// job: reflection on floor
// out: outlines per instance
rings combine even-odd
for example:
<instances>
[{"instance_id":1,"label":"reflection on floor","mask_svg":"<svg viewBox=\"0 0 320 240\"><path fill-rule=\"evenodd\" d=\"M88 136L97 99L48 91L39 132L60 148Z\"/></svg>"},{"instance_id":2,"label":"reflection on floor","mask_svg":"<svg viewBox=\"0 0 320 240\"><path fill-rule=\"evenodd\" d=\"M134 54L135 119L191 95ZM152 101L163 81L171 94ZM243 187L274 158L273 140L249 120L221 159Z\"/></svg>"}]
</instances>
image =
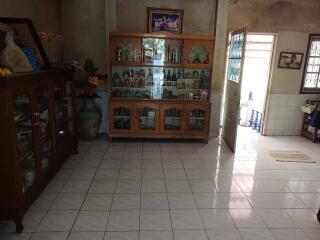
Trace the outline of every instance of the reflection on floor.
<instances>
[{"instance_id":1,"label":"reflection on floor","mask_svg":"<svg viewBox=\"0 0 320 240\"><path fill-rule=\"evenodd\" d=\"M208 144L195 142L149 142L135 141L107 143L103 141L81 142L79 147L80 153L70 158L24 217L25 232L19 235L13 233L14 225L10 222L1 222L0 239L65 240L170 240L283 240L320 240L320 225L316 219L316 212L320 205L320 163L282 163L274 161L267 153L267 149L292 150L299 150L318 160L320 156L320 145L311 143L301 137L263 137L256 134L242 134L240 130L237 152L233 155L219 138L210 140Z\"/></svg>"}]
</instances>

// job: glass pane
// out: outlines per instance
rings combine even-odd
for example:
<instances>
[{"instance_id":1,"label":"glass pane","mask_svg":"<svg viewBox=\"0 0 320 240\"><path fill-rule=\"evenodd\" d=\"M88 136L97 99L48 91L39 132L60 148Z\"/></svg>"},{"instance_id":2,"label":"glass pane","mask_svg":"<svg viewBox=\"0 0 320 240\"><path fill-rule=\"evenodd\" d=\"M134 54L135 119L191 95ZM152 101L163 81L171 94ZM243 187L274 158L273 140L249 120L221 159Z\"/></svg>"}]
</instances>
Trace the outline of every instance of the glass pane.
<instances>
[{"instance_id":1,"label":"glass pane","mask_svg":"<svg viewBox=\"0 0 320 240\"><path fill-rule=\"evenodd\" d=\"M147 64L157 65L162 66L165 64L179 64L181 63L182 55L182 41L180 40L168 40L161 38L144 38L143 41L143 54L144 58L143 61Z\"/></svg>"},{"instance_id":2,"label":"glass pane","mask_svg":"<svg viewBox=\"0 0 320 240\"><path fill-rule=\"evenodd\" d=\"M188 69L180 68L158 67L134 67L112 66L112 98L141 99L170 99L207 101L209 98L208 94L210 82L210 71L207 69Z\"/></svg>"},{"instance_id":3,"label":"glass pane","mask_svg":"<svg viewBox=\"0 0 320 240\"><path fill-rule=\"evenodd\" d=\"M130 119L131 110L128 108L123 107L119 107L114 109L114 128L117 129L129 129L131 128Z\"/></svg>"},{"instance_id":4,"label":"glass pane","mask_svg":"<svg viewBox=\"0 0 320 240\"><path fill-rule=\"evenodd\" d=\"M14 100L14 109L15 119L16 133L18 148L19 161L21 182L23 193L31 186L35 183L37 175L35 154L33 140L32 111L31 107L30 96L26 94L22 94L17 96Z\"/></svg>"},{"instance_id":5,"label":"glass pane","mask_svg":"<svg viewBox=\"0 0 320 240\"><path fill-rule=\"evenodd\" d=\"M39 113L39 122L40 138L41 148L42 168L45 169L49 168L52 165L53 161L52 152L51 135L49 123L48 97L48 89L46 88L38 88L37 91L37 113Z\"/></svg>"},{"instance_id":6,"label":"glass pane","mask_svg":"<svg viewBox=\"0 0 320 240\"><path fill-rule=\"evenodd\" d=\"M55 86L54 89L54 102L55 122L55 131L57 148L58 152L62 152L64 150L65 142L65 138L64 119L64 99L63 88L60 86Z\"/></svg>"},{"instance_id":7,"label":"glass pane","mask_svg":"<svg viewBox=\"0 0 320 240\"><path fill-rule=\"evenodd\" d=\"M155 129L155 123L156 111L154 108L150 108L146 107L139 110L139 128L142 129L146 130Z\"/></svg>"},{"instance_id":8,"label":"glass pane","mask_svg":"<svg viewBox=\"0 0 320 240\"><path fill-rule=\"evenodd\" d=\"M227 79L238 83L240 82L241 72L242 57L244 44L244 39L245 35L243 32L233 35L232 35L230 44L229 49L229 58L227 70Z\"/></svg>"},{"instance_id":9,"label":"glass pane","mask_svg":"<svg viewBox=\"0 0 320 240\"><path fill-rule=\"evenodd\" d=\"M189 114L189 129L192 130L204 130L205 128L205 116L206 112L202 110L198 109L193 109L195 110L191 110Z\"/></svg>"},{"instance_id":10,"label":"glass pane","mask_svg":"<svg viewBox=\"0 0 320 240\"><path fill-rule=\"evenodd\" d=\"M305 77L305 81L304 86L306 88L315 88L317 85L317 80L318 74L315 74L307 73Z\"/></svg>"},{"instance_id":11,"label":"glass pane","mask_svg":"<svg viewBox=\"0 0 320 240\"><path fill-rule=\"evenodd\" d=\"M309 55L312 56L318 56L319 58L320 54L320 40L312 40L312 43L311 43Z\"/></svg>"},{"instance_id":12,"label":"glass pane","mask_svg":"<svg viewBox=\"0 0 320 240\"><path fill-rule=\"evenodd\" d=\"M209 62L209 54L207 49L204 45L200 44L194 44L188 54L188 58L187 56L188 62L190 64L208 64Z\"/></svg>"},{"instance_id":13,"label":"glass pane","mask_svg":"<svg viewBox=\"0 0 320 240\"><path fill-rule=\"evenodd\" d=\"M114 61L130 61L135 62L137 59L137 55L136 50L134 46L131 42L124 40L123 40L119 42L118 45L115 50L114 57Z\"/></svg>"},{"instance_id":14,"label":"glass pane","mask_svg":"<svg viewBox=\"0 0 320 240\"><path fill-rule=\"evenodd\" d=\"M165 120L164 118L165 124L165 130L180 130L181 128L181 110L179 110L175 108L165 109Z\"/></svg>"}]
</instances>

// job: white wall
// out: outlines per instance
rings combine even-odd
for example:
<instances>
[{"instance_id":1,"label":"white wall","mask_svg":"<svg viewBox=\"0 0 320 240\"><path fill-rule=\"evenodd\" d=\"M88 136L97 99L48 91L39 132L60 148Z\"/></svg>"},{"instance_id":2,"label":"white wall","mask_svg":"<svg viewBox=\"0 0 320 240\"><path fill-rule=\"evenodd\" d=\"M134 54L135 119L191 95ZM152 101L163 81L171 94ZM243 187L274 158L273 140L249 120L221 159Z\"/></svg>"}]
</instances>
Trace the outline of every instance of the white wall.
<instances>
[{"instance_id":1,"label":"white wall","mask_svg":"<svg viewBox=\"0 0 320 240\"><path fill-rule=\"evenodd\" d=\"M320 99L320 96L316 94L300 94L300 87L302 80L304 68L304 63L306 59L306 54L308 42L309 34L304 32L282 31L277 34L274 56L274 63L271 70L271 78L268 103L267 105L265 118L266 120L264 132L265 135L300 135L301 125L302 127L303 114L300 109L301 105L305 104L307 99ZM284 69L278 68L278 62L281 51L297 52L304 53L304 57L301 69L297 70L289 69Z\"/></svg>"}]
</instances>

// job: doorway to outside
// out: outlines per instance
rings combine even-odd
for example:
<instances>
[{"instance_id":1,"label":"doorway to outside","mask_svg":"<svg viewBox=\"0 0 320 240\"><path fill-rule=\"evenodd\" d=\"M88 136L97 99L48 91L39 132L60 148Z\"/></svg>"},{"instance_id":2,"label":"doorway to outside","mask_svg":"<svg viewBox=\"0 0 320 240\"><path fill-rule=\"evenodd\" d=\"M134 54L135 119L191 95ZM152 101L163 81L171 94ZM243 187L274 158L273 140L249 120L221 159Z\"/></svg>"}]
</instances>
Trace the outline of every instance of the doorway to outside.
<instances>
[{"instance_id":1,"label":"doorway to outside","mask_svg":"<svg viewBox=\"0 0 320 240\"><path fill-rule=\"evenodd\" d=\"M256 140L263 128L263 120L268 87L275 35L271 34L251 33L246 33L246 29L241 29L231 33L228 53L227 70L223 96L222 113L222 136L233 152L238 144L245 144L247 138L250 142L254 137ZM242 140L237 142L237 139Z\"/></svg>"},{"instance_id":2,"label":"doorway to outside","mask_svg":"<svg viewBox=\"0 0 320 240\"><path fill-rule=\"evenodd\" d=\"M265 106L270 73L274 41L274 34L263 34L247 33L245 55L243 69L242 84L241 88L240 109L238 129L237 139L239 144L243 143L245 144L244 140L250 141L257 140L258 134L262 132L264 121Z\"/></svg>"}]
</instances>

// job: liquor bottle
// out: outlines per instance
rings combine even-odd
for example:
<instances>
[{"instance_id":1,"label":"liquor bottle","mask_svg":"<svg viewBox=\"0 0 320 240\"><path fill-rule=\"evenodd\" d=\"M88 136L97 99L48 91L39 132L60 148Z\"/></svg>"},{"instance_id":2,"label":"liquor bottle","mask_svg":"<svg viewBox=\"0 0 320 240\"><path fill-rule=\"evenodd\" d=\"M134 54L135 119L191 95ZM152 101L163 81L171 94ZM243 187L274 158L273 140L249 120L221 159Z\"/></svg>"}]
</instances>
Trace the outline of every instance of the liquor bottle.
<instances>
[{"instance_id":1,"label":"liquor bottle","mask_svg":"<svg viewBox=\"0 0 320 240\"><path fill-rule=\"evenodd\" d=\"M177 78L175 69L173 70L172 81L177 81Z\"/></svg>"},{"instance_id":2,"label":"liquor bottle","mask_svg":"<svg viewBox=\"0 0 320 240\"><path fill-rule=\"evenodd\" d=\"M167 78L166 79L167 81L171 81L172 80L170 70L168 70Z\"/></svg>"},{"instance_id":3,"label":"liquor bottle","mask_svg":"<svg viewBox=\"0 0 320 240\"><path fill-rule=\"evenodd\" d=\"M166 81L167 77L165 70L164 68L163 70L163 81Z\"/></svg>"},{"instance_id":4,"label":"liquor bottle","mask_svg":"<svg viewBox=\"0 0 320 240\"><path fill-rule=\"evenodd\" d=\"M182 78L181 77L181 73L180 69L178 69L177 78L178 79Z\"/></svg>"},{"instance_id":5,"label":"liquor bottle","mask_svg":"<svg viewBox=\"0 0 320 240\"><path fill-rule=\"evenodd\" d=\"M152 82L153 81L153 77L152 72L150 67L148 70L148 74L147 78L149 82Z\"/></svg>"}]
</instances>

